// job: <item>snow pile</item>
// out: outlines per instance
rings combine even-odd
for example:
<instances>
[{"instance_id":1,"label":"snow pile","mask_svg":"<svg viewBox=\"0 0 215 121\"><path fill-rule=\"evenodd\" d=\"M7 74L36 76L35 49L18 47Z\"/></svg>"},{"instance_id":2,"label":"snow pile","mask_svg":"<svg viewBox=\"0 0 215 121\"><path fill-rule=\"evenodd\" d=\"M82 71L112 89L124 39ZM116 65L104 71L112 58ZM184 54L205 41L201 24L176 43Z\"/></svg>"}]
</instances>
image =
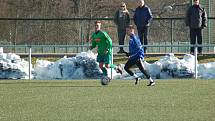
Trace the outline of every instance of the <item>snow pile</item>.
<instances>
[{"instance_id":1,"label":"snow pile","mask_svg":"<svg viewBox=\"0 0 215 121\"><path fill-rule=\"evenodd\" d=\"M28 78L29 64L28 62L20 58L21 57L17 55L12 53L0 53L0 79L26 79Z\"/></svg>"},{"instance_id":2,"label":"snow pile","mask_svg":"<svg viewBox=\"0 0 215 121\"><path fill-rule=\"evenodd\" d=\"M209 63L203 64L199 64L198 67L198 76L201 78L207 79L211 79L215 78L215 72L214 74L215 68L215 62L211 62Z\"/></svg>"},{"instance_id":3,"label":"snow pile","mask_svg":"<svg viewBox=\"0 0 215 121\"><path fill-rule=\"evenodd\" d=\"M76 57L66 57L62 58L55 62L51 62L44 60L37 60L32 73L35 79L74 79L97 79L102 77L102 73L96 60L96 55L90 51L86 52L79 53ZM160 79L173 78L190 78L194 76L195 61L195 57L193 55L187 54L181 59L179 59L172 54L168 54L159 60L151 64L144 61L144 65L146 69L150 74L154 78ZM23 60L18 55L10 53L6 54L7 53L0 53L0 79L28 79L28 71L29 66L28 62ZM214 74L215 66L215 62L204 64L197 64L198 70L198 77L202 78L207 79L215 78L215 72ZM133 78L124 71L122 76L116 73L116 72L113 68L113 79L131 79ZM140 76L144 76L138 69L134 69L135 73ZM109 76L111 72L111 69L108 70Z\"/></svg>"},{"instance_id":4,"label":"snow pile","mask_svg":"<svg viewBox=\"0 0 215 121\"><path fill-rule=\"evenodd\" d=\"M183 59L178 59L178 58L174 56L175 55L171 53L169 54L168 54L152 64L150 64L146 62L144 62L144 64L146 68L152 77L160 79L158 78L188 78L193 77L195 72L194 73L195 65L195 58L194 56L190 54L186 54Z\"/></svg>"},{"instance_id":5,"label":"snow pile","mask_svg":"<svg viewBox=\"0 0 215 121\"><path fill-rule=\"evenodd\" d=\"M83 52L74 57L67 58L66 56L55 62L51 62L42 60L37 60L36 63L34 70L35 70L35 78L38 79L73 79L100 78L102 75L101 69L100 71L97 61L96 63L96 55L95 55L90 51L88 52Z\"/></svg>"}]
</instances>

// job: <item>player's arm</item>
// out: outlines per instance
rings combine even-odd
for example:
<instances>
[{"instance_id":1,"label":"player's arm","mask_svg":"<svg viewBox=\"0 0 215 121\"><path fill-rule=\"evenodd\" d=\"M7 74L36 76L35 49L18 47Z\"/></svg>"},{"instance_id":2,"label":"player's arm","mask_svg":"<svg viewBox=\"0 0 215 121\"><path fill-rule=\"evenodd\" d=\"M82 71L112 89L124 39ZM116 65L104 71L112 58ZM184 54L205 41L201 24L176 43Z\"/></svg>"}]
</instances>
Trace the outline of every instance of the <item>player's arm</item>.
<instances>
[{"instance_id":1,"label":"player's arm","mask_svg":"<svg viewBox=\"0 0 215 121\"><path fill-rule=\"evenodd\" d=\"M111 48L112 50L112 40L108 34L104 32L104 35L106 39L107 46L105 51L107 51L104 53L108 53L110 50Z\"/></svg>"}]
</instances>

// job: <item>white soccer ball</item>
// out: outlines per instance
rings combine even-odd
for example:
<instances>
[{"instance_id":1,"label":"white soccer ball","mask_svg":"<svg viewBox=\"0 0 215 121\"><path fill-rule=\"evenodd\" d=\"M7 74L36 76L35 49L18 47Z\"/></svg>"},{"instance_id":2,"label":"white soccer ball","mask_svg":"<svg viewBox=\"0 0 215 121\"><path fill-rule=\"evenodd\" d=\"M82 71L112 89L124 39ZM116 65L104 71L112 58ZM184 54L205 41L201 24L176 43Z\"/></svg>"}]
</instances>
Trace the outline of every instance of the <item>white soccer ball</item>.
<instances>
[{"instance_id":1,"label":"white soccer ball","mask_svg":"<svg viewBox=\"0 0 215 121\"><path fill-rule=\"evenodd\" d=\"M101 78L101 84L104 85L108 85L109 81L110 83L110 78L107 76L105 76Z\"/></svg>"}]
</instances>

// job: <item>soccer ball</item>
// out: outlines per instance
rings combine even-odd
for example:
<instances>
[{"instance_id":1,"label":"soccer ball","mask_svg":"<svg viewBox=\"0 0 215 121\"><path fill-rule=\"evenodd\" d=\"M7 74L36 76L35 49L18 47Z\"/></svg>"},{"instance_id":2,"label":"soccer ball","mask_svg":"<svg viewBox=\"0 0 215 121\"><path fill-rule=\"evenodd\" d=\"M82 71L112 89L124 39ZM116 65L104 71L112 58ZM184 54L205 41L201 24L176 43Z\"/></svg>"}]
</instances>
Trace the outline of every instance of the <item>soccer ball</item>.
<instances>
[{"instance_id":1,"label":"soccer ball","mask_svg":"<svg viewBox=\"0 0 215 121\"><path fill-rule=\"evenodd\" d=\"M108 85L109 81L110 83L110 78L107 76L105 76L101 78L101 84L104 85Z\"/></svg>"}]
</instances>

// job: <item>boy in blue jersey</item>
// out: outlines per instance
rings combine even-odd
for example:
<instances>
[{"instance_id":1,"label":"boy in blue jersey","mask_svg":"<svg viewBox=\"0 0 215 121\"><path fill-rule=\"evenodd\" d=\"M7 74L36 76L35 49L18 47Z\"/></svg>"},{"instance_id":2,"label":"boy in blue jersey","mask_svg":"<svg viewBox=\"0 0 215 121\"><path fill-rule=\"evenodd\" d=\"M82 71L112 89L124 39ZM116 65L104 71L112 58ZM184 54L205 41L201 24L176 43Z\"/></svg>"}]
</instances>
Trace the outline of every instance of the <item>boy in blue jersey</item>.
<instances>
[{"instance_id":1,"label":"boy in blue jersey","mask_svg":"<svg viewBox=\"0 0 215 121\"><path fill-rule=\"evenodd\" d=\"M149 84L146 86L154 86L155 84L154 80L152 79L148 73L144 68L143 62L144 58L144 50L139 39L139 37L138 39L134 32L134 27L133 25L129 25L126 30L127 35L130 37L129 44L129 53L127 54L129 58L127 62L126 63L124 68L126 72L130 75L135 77L135 84L139 84L138 83L140 79L139 77L130 70L130 67L134 66L132 65L137 65L137 66L140 70L146 77L148 80L149 78Z\"/></svg>"}]
</instances>

